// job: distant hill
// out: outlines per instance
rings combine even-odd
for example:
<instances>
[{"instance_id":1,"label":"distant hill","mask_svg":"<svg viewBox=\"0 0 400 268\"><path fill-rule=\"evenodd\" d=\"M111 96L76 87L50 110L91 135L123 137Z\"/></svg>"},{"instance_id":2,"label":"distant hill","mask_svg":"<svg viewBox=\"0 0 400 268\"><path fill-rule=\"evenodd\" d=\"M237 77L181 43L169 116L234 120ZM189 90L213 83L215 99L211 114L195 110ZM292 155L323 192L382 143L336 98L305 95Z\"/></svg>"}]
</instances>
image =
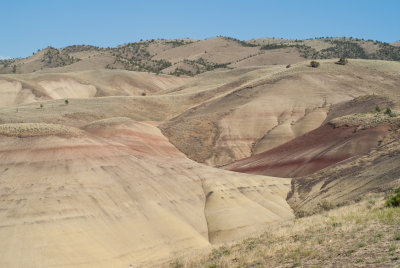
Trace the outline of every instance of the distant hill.
<instances>
[{"instance_id":1,"label":"distant hill","mask_svg":"<svg viewBox=\"0 0 400 268\"><path fill-rule=\"evenodd\" d=\"M301 40L290 40L274 38L265 38L243 41L228 37L220 36L204 40L188 39L176 39L172 40L156 39L125 44L112 48L103 48L87 45L74 45L59 49L48 47L35 53L31 57L24 58L0 60L0 73L29 73L44 70L48 72L55 72L78 71L90 69L117 69L169 74L178 76L183 75L193 76L208 71L220 68L234 68L246 66L257 66L291 64L308 59L326 59L344 57L351 58L389 60L400 61L400 42L390 44L378 41L349 38L321 38Z\"/></svg>"}]
</instances>

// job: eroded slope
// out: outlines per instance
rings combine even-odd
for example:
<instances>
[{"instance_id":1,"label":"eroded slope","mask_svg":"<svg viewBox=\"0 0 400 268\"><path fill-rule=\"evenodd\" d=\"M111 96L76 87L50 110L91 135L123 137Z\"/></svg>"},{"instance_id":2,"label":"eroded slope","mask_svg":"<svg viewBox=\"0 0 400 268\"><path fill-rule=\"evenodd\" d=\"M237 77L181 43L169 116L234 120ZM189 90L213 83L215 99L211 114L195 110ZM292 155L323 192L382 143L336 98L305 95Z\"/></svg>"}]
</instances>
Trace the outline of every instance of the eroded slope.
<instances>
[{"instance_id":1,"label":"eroded slope","mask_svg":"<svg viewBox=\"0 0 400 268\"><path fill-rule=\"evenodd\" d=\"M263 229L270 223L292 218L293 214L285 199L290 186L290 179L285 179L238 174L215 169L195 163L173 147L157 128L147 123L134 122L128 118L114 118L94 122L71 134L71 127L42 124L31 125L21 124L7 125L0 136L0 218L1 225L0 232L1 266L8 267L34 266L47 267L61 266L68 267L125 267L130 265L139 266L170 257L179 252L207 247L212 243L229 241ZM27 127L35 129L37 135L21 138L17 133L25 133ZM48 132L55 128L57 132Z\"/></svg>"},{"instance_id":2,"label":"eroded slope","mask_svg":"<svg viewBox=\"0 0 400 268\"><path fill-rule=\"evenodd\" d=\"M387 191L400 184L400 157L399 130L400 124L399 117L390 117L386 116L378 117L371 115L358 115L346 116L335 120L336 124L346 125L350 126L373 127L385 125L390 125L392 129L392 134L383 141L382 145L372 150L368 154L353 157L321 170L319 172L292 180L292 189L288 197L288 201L298 215L305 215L310 214L355 200L361 197L366 193Z\"/></svg>"},{"instance_id":3,"label":"eroded slope","mask_svg":"<svg viewBox=\"0 0 400 268\"><path fill-rule=\"evenodd\" d=\"M394 103L387 98L375 95L361 96L353 100L335 105L331 108L324 124L320 127L279 146L274 148L247 158L239 160L223 167L224 169L247 173L284 177L298 177L308 175L336 163L351 157L368 153L373 149L381 145L385 140L392 139L392 131L397 128L393 121L396 119L382 113L372 112L377 107L393 107ZM360 112L359 116L352 114L354 112ZM360 120L365 121L362 125Z\"/></svg>"},{"instance_id":4,"label":"eroded slope","mask_svg":"<svg viewBox=\"0 0 400 268\"><path fill-rule=\"evenodd\" d=\"M351 100L358 96L368 94L379 94L392 96L399 104L400 64L396 62L392 63L377 61L352 60L347 66L340 66L329 60L323 62L320 68L316 69L308 67L308 62L299 63L288 69L283 66L257 70L264 70L264 74L248 80L244 83L238 84L229 91L194 107L160 126L163 132L177 148L196 161L216 166L221 166L252 155L266 151L304 134L320 126L326 119L332 106L343 102Z\"/></svg>"},{"instance_id":5,"label":"eroded slope","mask_svg":"<svg viewBox=\"0 0 400 268\"><path fill-rule=\"evenodd\" d=\"M132 72L117 70L93 70L89 71L60 73L40 73L9 75L0 75L0 106L8 106L57 99L80 98L80 99L107 96L138 96L152 94L161 91L181 86L192 79L188 78L181 78L172 76L158 75L136 72Z\"/></svg>"}]
</instances>

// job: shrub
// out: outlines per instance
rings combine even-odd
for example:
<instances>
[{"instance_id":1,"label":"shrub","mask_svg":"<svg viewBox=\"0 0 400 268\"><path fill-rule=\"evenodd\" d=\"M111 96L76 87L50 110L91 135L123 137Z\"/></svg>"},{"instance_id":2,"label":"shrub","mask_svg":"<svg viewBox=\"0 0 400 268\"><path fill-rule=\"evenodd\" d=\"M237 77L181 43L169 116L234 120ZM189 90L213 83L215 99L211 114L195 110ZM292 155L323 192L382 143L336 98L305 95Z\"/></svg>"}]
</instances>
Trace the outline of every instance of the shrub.
<instances>
[{"instance_id":1,"label":"shrub","mask_svg":"<svg viewBox=\"0 0 400 268\"><path fill-rule=\"evenodd\" d=\"M285 44L268 44L263 46L262 45L261 50L266 50L277 49L289 47L289 45Z\"/></svg>"},{"instance_id":2,"label":"shrub","mask_svg":"<svg viewBox=\"0 0 400 268\"><path fill-rule=\"evenodd\" d=\"M141 93L142 96L146 96L146 93L144 92Z\"/></svg>"},{"instance_id":3,"label":"shrub","mask_svg":"<svg viewBox=\"0 0 400 268\"><path fill-rule=\"evenodd\" d=\"M384 113L387 115L391 116L392 117L396 116L395 115L392 111L391 108L387 107Z\"/></svg>"},{"instance_id":4,"label":"shrub","mask_svg":"<svg viewBox=\"0 0 400 268\"><path fill-rule=\"evenodd\" d=\"M291 64L289 64L285 67L288 68L292 67L291 66Z\"/></svg>"},{"instance_id":5,"label":"shrub","mask_svg":"<svg viewBox=\"0 0 400 268\"><path fill-rule=\"evenodd\" d=\"M317 204L321 211L328 211L332 209L337 207L336 205L326 200L323 200L321 201Z\"/></svg>"},{"instance_id":6,"label":"shrub","mask_svg":"<svg viewBox=\"0 0 400 268\"><path fill-rule=\"evenodd\" d=\"M341 65L345 65L349 62L348 61L345 57L341 57L338 62L335 63Z\"/></svg>"},{"instance_id":7,"label":"shrub","mask_svg":"<svg viewBox=\"0 0 400 268\"><path fill-rule=\"evenodd\" d=\"M375 107L375 111L379 113L380 111L381 113L381 110L379 106L378 105Z\"/></svg>"},{"instance_id":8,"label":"shrub","mask_svg":"<svg viewBox=\"0 0 400 268\"><path fill-rule=\"evenodd\" d=\"M388 207L396 207L400 206L400 187L394 189L394 195L388 199L386 201L385 205Z\"/></svg>"},{"instance_id":9,"label":"shrub","mask_svg":"<svg viewBox=\"0 0 400 268\"><path fill-rule=\"evenodd\" d=\"M43 104L40 104L40 108L43 108Z\"/></svg>"},{"instance_id":10,"label":"shrub","mask_svg":"<svg viewBox=\"0 0 400 268\"><path fill-rule=\"evenodd\" d=\"M69 105L67 104L69 104L69 100L67 99L65 99L65 104Z\"/></svg>"},{"instance_id":11,"label":"shrub","mask_svg":"<svg viewBox=\"0 0 400 268\"><path fill-rule=\"evenodd\" d=\"M320 66L320 63L316 61L311 61L310 64L311 67L316 68Z\"/></svg>"}]
</instances>

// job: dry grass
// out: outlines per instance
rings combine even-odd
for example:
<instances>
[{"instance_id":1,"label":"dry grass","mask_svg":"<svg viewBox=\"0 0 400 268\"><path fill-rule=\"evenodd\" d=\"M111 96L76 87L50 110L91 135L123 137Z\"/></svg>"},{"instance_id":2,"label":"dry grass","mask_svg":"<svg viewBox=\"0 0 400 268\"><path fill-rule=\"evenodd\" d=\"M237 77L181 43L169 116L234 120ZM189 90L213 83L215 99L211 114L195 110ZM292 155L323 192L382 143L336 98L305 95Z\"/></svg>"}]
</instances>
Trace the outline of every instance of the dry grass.
<instances>
[{"instance_id":1,"label":"dry grass","mask_svg":"<svg viewBox=\"0 0 400 268\"><path fill-rule=\"evenodd\" d=\"M76 128L62 125L55 124L35 123L13 123L9 124L4 124L0 125L0 135L9 136L13 136L23 138L27 137L44 136L52 135L71 136L77 136L83 133L82 131Z\"/></svg>"},{"instance_id":2,"label":"dry grass","mask_svg":"<svg viewBox=\"0 0 400 268\"><path fill-rule=\"evenodd\" d=\"M369 113L355 114L347 115L342 117L336 118L330 121L335 127L345 126L359 126L367 128L375 127L381 124L385 123L395 125L400 125L400 117L397 112L394 112L390 115L383 113L385 112L376 113Z\"/></svg>"},{"instance_id":3,"label":"dry grass","mask_svg":"<svg viewBox=\"0 0 400 268\"><path fill-rule=\"evenodd\" d=\"M383 196L370 195L360 202L316 215L295 220L280 226L276 226L258 237L252 237L235 244L222 246L215 248L208 255L195 258L183 259L177 259L171 263L169 267L364 267L370 265L376 267L397 267L400 263L399 255L400 251L399 229L400 219L400 208L385 208L383 204Z\"/></svg>"}]
</instances>

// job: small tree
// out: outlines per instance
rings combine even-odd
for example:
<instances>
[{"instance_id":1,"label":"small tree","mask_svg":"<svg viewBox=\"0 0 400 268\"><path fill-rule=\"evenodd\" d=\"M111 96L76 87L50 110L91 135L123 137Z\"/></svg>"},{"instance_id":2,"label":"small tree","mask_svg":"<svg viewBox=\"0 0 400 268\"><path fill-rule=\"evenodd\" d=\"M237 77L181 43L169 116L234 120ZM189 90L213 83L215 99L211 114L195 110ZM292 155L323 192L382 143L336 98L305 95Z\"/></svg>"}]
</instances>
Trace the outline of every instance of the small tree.
<instances>
[{"instance_id":1,"label":"small tree","mask_svg":"<svg viewBox=\"0 0 400 268\"><path fill-rule=\"evenodd\" d=\"M17 68L16 65L13 65L12 72L15 73L16 73Z\"/></svg>"},{"instance_id":2,"label":"small tree","mask_svg":"<svg viewBox=\"0 0 400 268\"><path fill-rule=\"evenodd\" d=\"M311 61L310 64L311 67L316 68L320 66L320 63L316 61Z\"/></svg>"}]
</instances>

